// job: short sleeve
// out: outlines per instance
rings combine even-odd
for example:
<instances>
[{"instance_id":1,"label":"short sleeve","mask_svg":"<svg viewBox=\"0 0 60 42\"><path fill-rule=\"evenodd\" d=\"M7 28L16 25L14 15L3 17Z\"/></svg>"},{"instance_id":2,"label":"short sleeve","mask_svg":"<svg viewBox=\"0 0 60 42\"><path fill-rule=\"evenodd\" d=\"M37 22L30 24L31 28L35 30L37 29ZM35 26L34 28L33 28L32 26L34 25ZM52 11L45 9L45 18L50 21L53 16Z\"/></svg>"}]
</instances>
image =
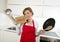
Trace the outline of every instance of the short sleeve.
<instances>
[{"instance_id":1,"label":"short sleeve","mask_svg":"<svg viewBox=\"0 0 60 42\"><path fill-rule=\"evenodd\" d=\"M42 25L37 22L37 21L33 22L35 23L36 33L37 36L38 34L38 32L43 29L41 27L40 25Z\"/></svg>"},{"instance_id":2,"label":"short sleeve","mask_svg":"<svg viewBox=\"0 0 60 42\"><path fill-rule=\"evenodd\" d=\"M19 35L20 32L21 35L22 29L22 24L18 24L17 26L16 24L16 31Z\"/></svg>"}]
</instances>

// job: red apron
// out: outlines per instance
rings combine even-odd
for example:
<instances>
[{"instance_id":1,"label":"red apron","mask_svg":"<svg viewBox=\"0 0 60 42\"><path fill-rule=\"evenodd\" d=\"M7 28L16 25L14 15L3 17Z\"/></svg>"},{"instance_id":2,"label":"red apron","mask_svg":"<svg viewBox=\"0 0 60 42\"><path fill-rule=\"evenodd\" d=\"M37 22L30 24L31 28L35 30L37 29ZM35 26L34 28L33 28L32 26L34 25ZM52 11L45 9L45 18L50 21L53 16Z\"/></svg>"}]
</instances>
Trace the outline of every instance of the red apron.
<instances>
[{"instance_id":1,"label":"red apron","mask_svg":"<svg viewBox=\"0 0 60 42\"><path fill-rule=\"evenodd\" d=\"M33 26L24 25L26 24L25 22L22 29L23 31L21 37L20 42L36 42L35 28L34 23L33 21Z\"/></svg>"}]
</instances>

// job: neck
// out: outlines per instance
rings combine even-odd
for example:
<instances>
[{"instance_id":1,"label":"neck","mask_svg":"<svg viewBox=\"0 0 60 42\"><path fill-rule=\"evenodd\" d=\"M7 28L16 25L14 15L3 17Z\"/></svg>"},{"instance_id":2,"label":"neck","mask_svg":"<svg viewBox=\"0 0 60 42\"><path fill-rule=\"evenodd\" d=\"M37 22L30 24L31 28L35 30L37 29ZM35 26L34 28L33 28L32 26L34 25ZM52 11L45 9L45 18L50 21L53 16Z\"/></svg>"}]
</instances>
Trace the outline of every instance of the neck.
<instances>
[{"instance_id":1,"label":"neck","mask_svg":"<svg viewBox=\"0 0 60 42\"><path fill-rule=\"evenodd\" d=\"M31 20L33 19L28 19L27 21L28 23L33 21Z\"/></svg>"}]
</instances>

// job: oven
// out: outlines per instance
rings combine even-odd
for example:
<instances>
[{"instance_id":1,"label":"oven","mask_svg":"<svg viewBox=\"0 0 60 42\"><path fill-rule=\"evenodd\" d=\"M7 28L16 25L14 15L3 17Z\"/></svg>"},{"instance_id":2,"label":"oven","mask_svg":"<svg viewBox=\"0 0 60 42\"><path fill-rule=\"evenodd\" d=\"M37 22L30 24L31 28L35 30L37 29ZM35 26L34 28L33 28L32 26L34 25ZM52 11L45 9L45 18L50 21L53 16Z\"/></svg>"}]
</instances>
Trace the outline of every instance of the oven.
<instances>
[{"instance_id":1,"label":"oven","mask_svg":"<svg viewBox=\"0 0 60 42\"><path fill-rule=\"evenodd\" d=\"M54 32L46 32L43 34L44 36L41 35L40 38L40 42L60 42L60 37Z\"/></svg>"},{"instance_id":2,"label":"oven","mask_svg":"<svg viewBox=\"0 0 60 42\"><path fill-rule=\"evenodd\" d=\"M41 38L40 41L41 42L60 42L60 40L58 39L52 38L44 37L39 37Z\"/></svg>"}]
</instances>

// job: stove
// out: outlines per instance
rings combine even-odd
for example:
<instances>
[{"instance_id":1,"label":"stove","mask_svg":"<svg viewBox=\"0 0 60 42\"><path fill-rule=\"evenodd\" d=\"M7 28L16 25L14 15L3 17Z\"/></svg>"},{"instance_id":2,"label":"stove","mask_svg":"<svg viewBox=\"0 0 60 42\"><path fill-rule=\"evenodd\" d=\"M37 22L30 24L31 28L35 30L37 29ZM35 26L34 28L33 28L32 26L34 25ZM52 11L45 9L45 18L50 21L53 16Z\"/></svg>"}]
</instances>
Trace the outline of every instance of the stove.
<instances>
[{"instance_id":1,"label":"stove","mask_svg":"<svg viewBox=\"0 0 60 42\"><path fill-rule=\"evenodd\" d=\"M54 32L46 32L42 35L40 35L40 42L60 42L60 37Z\"/></svg>"}]
</instances>

